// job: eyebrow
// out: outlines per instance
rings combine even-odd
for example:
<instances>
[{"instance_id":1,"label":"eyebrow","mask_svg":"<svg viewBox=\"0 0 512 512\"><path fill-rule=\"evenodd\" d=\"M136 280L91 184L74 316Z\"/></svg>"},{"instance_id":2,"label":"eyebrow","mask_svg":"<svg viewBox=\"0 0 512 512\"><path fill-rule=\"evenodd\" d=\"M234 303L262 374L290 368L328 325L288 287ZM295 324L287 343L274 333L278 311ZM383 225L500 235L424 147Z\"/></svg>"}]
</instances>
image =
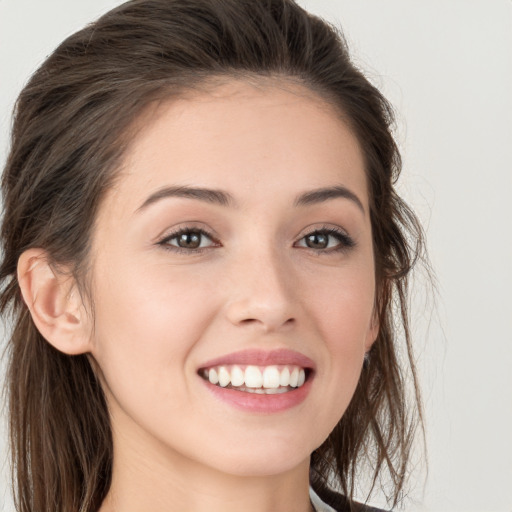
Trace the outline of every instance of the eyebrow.
<instances>
[{"instance_id":1,"label":"eyebrow","mask_svg":"<svg viewBox=\"0 0 512 512\"><path fill-rule=\"evenodd\" d=\"M138 212L146 208L152 204L162 199L175 197L178 198L185 198L194 199L223 206L230 206L234 204L234 200L231 194L224 191L213 189L184 186L171 186L160 189L148 197L145 201L137 210Z\"/></svg>"},{"instance_id":2,"label":"eyebrow","mask_svg":"<svg viewBox=\"0 0 512 512\"><path fill-rule=\"evenodd\" d=\"M365 214L365 210L361 201L355 193L343 186L339 185L340 186L327 187L314 190L303 193L295 201L295 206L307 206L324 202L332 199L341 198L347 199L355 203L358 208Z\"/></svg>"},{"instance_id":3,"label":"eyebrow","mask_svg":"<svg viewBox=\"0 0 512 512\"><path fill-rule=\"evenodd\" d=\"M232 195L225 191L214 189L185 186L169 186L161 189L150 195L137 210L137 212L145 209L152 204L163 199L175 197L193 199L226 207L237 205ZM298 207L318 204L332 199L341 198L347 199L351 201L365 214L365 210L363 204L356 194L344 186L339 185L337 186L320 188L300 194L294 201L294 206Z\"/></svg>"}]
</instances>

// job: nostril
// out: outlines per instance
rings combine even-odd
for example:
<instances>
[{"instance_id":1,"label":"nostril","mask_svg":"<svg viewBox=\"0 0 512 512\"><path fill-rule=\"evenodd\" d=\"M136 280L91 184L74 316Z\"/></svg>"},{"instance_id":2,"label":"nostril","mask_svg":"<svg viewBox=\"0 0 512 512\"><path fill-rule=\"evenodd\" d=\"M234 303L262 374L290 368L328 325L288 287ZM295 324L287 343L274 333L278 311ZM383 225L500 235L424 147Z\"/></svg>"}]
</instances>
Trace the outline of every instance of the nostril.
<instances>
[{"instance_id":1,"label":"nostril","mask_svg":"<svg viewBox=\"0 0 512 512\"><path fill-rule=\"evenodd\" d=\"M245 326L249 326L254 325L254 326L261 325L265 330L269 331L277 329L289 328L294 324L296 320L294 318L290 318L281 323L278 321L274 322L269 320L266 321L262 319L254 318L246 318L239 321L239 325Z\"/></svg>"},{"instance_id":2,"label":"nostril","mask_svg":"<svg viewBox=\"0 0 512 512\"><path fill-rule=\"evenodd\" d=\"M241 327L248 327L261 328L267 331L272 331L280 329L284 327L288 328L296 322L295 310L295 305L290 301L280 301L270 300L251 294L247 290L247 295L228 302L225 309L226 317L231 324Z\"/></svg>"},{"instance_id":3,"label":"nostril","mask_svg":"<svg viewBox=\"0 0 512 512\"><path fill-rule=\"evenodd\" d=\"M258 320L253 318L249 318L247 319L243 319L240 323L244 324L248 324L258 322Z\"/></svg>"}]
</instances>

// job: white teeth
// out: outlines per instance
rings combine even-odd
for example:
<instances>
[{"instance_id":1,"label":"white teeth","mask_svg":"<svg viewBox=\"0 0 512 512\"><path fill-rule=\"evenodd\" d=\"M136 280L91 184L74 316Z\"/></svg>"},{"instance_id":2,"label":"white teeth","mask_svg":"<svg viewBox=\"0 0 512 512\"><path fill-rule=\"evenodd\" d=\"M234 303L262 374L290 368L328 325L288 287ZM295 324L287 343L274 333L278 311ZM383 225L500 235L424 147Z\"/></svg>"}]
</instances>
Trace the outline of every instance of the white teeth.
<instances>
[{"instance_id":1,"label":"white teeth","mask_svg":"<svg viewBox=\"0 0 512 512\"><path fill-rule=\"evenodd\" d=\"M210 383L215 384L216 384L219 382L218 377L217 370L216 372L215 368L211 368L208 373L208 378Z\"/></svg>"},{"instance_id":2,"label":"white teeth","mask_svg":"<svg viewBox=\"0 0 512 512\"><path fill-rule=\"evenodd\" d=\"M269 388L270 389L262 388L252 388L244 387L239 390L241 391L258 394L280 394L285 393L290 390L287 388L279 388L275 389Z\"/></svg>"},{"instance_id":3,"label":"white teeth","mask_svg":"<svg viewBox=\"0 0 512 512\"><path fill-rule=\"evenodd\" d=\"M267 388L269 389L265 389L265 393L268 394L280 394L285 393L289 390L286 388Z\"/></svg>"},{"instance_id":4,"label":"white teeth","mask_svg":"<svg viewBox=\"0 0 512 512\"><path fill-rule=\"evenodd\" d=\"M280 376L280 386L289 386L290 374L290 372L288 368L286 367L281 371Z\"/></svg>"},{"instance_id":5,"label":"white teeth","mask_svg":"<svg viewBox=\"0 0 512 512\"><path fill-rule=\"evenodd\" d=\"M245 381L245 377L244 373L240 368L239 366L234 366L231 371L231 382L232 386L234 386L238 387L243 385Z\"/></svg>"},{"instance_id":6,"label":"white teeth","mask_svg":"<svg viewBox=\"0 0 512 512\"><path fill-rule=\"evenodd\" d=\"M218 373L219 384L221 387L225 387L230 383L231 379L230 373L228 371L225 367L220 367Z\"/></svg>"},{"instance_id":7,"label":"white teeth","mask_svg":"<svg viewBox=\"0 0 512 512\"><path fill-rule=\"evenodd\" d=\"M279 366L273 365L265 367L260 367L252 365L245 367L237 365L225 365L202 370L200 374L212 384L222 387L227 387L236 388L241 391L270 394L282 393L288 391L292 388L302 387L306 380L306 370L297 366Z\"/></svg>"},{"instance_id":8,"label":"white teeth","mask_svg":"<svg viewBox=\"0 0 512 512\"><path fill-rule=\"evenodd\" d=\"M299 368L294 368L291 373L290 376L290 380L289 385L292 387L297 387L298 383Z\"/></svg>"},{"instance_id":9,"label":"white teeth","mask_svg":"<svg viewBox=\"0 0 512 512\"><path fill-rule=\"evenodd\" d=\"M297 387L301 387L304 384L305 380L305 370L301 368L299 371Z\"/></svg>"},{"instance_id":10,"label":"white teeth","mask_svg":"<svg viewBox=\"0 0 512 512\"><path fill-rule=\"evenodd\" d=\"M261 388L263 384L263 379L262 374L258 367L254 366L248 366L245 371L245 383L246 387L253 388Z\"/></svg>"},{"instance_id":11,"label":"white teeth","mask_svg":"<svg viewBox=\"0 0 512 512\"><path fill-rule=\"evenodd\" d=\"M279 387L280 383L280 372L276 366L270 366L266 367L263 373L263 388L270 388L274 389Z\"/></svg>"}]
</instances>

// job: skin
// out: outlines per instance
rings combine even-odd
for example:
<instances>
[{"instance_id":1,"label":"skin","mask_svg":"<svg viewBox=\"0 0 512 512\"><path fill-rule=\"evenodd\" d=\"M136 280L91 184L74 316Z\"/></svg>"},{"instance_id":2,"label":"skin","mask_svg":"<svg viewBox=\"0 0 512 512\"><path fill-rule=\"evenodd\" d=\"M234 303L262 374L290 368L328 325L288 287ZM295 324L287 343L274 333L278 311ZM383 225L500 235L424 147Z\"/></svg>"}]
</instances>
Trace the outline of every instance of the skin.
<instances>
[{"instance_id":1,"label":"skin","mask_svg":"<svg viewBox=\"0 0 512 512\"><path fill-rule=\"evenodd\" d=\"M80 351L90 353L97 366L110 408L114 443L113 483L100 512L183 511L310 511L308 493L309 454L324 441L344 413L356 387L364 357L379 331L373 313L375 289L372 238L364 163L359 144L339 114L315 94L300 86L282 82L254 85L234 80L212 90L154 106L139 122L138 133L125 158L120 177L103 202L95 224L91 255L91 285L95 315L74 315L84 334ZM196 371L208 360L246 349L284 349L294 350L314 360L315 372L310 391L303 403L281 412L261 413L242 411L213 397ZM221 190L232 196L232 204L224 205L193 198L164 197L143 206L151 196L166 187L183 186ZM177 239L168 239L178 228L205 229L213 238L202 238L202 251L176 250ZM297 207L297 196L317 189L342 185L357 198L337 197ZM307 246L305 235L332 228L344 233L344 242L329 234L329 248L318 249ZM346 235L354 242L351 248L346 243Z\"/></svg>"}]
</instances>

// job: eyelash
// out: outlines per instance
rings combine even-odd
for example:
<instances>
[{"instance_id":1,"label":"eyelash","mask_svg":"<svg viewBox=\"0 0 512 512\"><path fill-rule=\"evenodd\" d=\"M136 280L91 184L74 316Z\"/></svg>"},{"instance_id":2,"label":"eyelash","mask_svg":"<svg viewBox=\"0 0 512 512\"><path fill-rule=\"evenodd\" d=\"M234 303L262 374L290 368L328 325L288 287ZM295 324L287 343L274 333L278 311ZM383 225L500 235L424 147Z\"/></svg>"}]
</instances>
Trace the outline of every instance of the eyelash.
<instances>
[{"instance_id":1,"label":"eyelash","mask_svg":"<svg viewBox=\"0 0 512 512\"><path fill-rule=\"evenodd\" d=\"M165 236L158 244L167 250L178 253L187 254L201 253L213 247L218 247L220 243L212 234L201 228L194 227L189 228L185 227L179 229L176 231ZM211 240L214 245L201 248L189 249L170 244L171 241L183 235L187 235L188 234L198 234Z\"/></svg>"},{"instance_id":2,"label":"eyelash","mask_svg":"<svg viewBox=\"0 0 512 512\"><path fill-rule=\"evenodd\" d=\"M165 249L176 253L187 254L196 254L201 253L212 248L219 247L220 243L211 233L201 228L192 227L190 228L185 227L166 235L162 240L156 243ZM355 241L346 233L342 230L330 227L322 227L305 234L299 240L299 242L313 235L324 235L335 238L340 243L332 248L316 249L305 246L300 248L309 249L318 254L328 254L345 252L356 246ZM171 241L181 236L195 234L206 237L214 243L206 247L190 248L185 248L170 244Z\"/></svg>"},{"instance_id":3,"label":"eyelash","mask_svg":"<svg viewBox=\"0 0 512 512\"><path fill-rule=\"evenodd\" d=\"M337 246L329 248L317 249L305 246L303 248L312 250L319 254L342 253L354 248L356 244L352 237L342 230L331 227L324 227L319 229L315 229L301 237L299 241L302 241L313 235L324 235L335 238L339 243Z\"/></svg>"}]
</instances>

